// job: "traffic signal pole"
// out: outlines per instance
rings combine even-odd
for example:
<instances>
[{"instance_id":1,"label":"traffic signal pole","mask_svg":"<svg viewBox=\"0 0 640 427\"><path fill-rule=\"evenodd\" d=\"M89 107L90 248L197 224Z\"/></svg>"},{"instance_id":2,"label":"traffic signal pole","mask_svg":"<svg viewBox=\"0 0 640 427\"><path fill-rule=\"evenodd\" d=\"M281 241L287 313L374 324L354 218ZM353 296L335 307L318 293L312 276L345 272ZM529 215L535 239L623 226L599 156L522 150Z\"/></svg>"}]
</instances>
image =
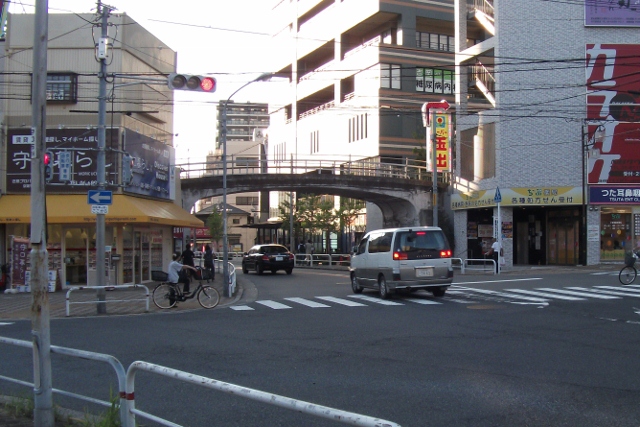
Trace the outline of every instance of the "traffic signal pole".
<instances>
[{"instance_id":1,"label":"traffic signal pole","mask_svg":"<svg viewBox=\"0 0 640 427\"><path fill-rule=\"evenodd\" d=\"M31 178L31 234L30 239L31 249L30 253L31 277L30 282L32 298L31 311L33 350L34 388L34 426L54 427L54 417L52 391L52 379L50 349L50 308L48 296L48 271L46 193L44 175L44 155L46 144L46 90L48 35L48 0L36 0L34 31L32 97L32 125Z\"/></svg>"}]
</instances>

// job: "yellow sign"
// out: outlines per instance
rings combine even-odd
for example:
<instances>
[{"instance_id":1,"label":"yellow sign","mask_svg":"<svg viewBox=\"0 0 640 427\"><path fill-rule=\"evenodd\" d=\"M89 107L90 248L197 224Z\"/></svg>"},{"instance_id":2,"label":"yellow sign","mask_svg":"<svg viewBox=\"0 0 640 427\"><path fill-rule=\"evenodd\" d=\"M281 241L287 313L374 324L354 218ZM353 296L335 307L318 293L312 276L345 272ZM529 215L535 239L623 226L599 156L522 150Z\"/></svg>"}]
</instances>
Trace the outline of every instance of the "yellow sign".
<instances>
[{"instance_id":1,"label":"yellow sign","mask_svg":"<svg viewBox=\"0 0 640 427\"><path fill-rule=\"evenodd\" d=\"M435 113L434 116L435 140L436 148L436 163L438 171L451 171L451 165L450 134L450 114L446 113Z\"/></svg>"},{"instance_id":2,"label":"yellow sign","mask_svg":"<svg viewBox=\"0 0 640 427\"><path fill-rule=\"evenodd\" d=\"M500 189L502 197L501 206L515 206L520 207L572 205L578 205L582 204L582 187L525 187L523 188L512 188ZM453 194L451 197L451 206L452 210L468 209L495 206L495 189L478 191L468 194Z\"/></svg>"}]
</instances>

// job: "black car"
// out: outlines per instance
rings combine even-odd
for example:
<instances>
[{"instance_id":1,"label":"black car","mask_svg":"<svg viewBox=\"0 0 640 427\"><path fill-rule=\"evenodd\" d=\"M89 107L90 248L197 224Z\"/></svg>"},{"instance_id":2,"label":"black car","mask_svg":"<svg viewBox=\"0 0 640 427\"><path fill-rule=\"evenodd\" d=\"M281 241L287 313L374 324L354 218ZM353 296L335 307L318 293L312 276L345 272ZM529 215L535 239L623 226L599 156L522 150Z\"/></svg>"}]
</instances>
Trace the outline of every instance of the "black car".
<instances>
[{"instance_id":1,"label":"black car","mask_svg":"<svg viewBox=\"0 0 640 427\"><path fill-rule=\"evenodd\" d=\"M242 262L242 272L246 274L253 269L257 274L261 274L267 270L275 273L279 270L284 270L288 274L292 273L294 266L294 255L285 246L277 244L264 244L253 246L249 251L244 254Z\"/></svg>"}]
</instances>

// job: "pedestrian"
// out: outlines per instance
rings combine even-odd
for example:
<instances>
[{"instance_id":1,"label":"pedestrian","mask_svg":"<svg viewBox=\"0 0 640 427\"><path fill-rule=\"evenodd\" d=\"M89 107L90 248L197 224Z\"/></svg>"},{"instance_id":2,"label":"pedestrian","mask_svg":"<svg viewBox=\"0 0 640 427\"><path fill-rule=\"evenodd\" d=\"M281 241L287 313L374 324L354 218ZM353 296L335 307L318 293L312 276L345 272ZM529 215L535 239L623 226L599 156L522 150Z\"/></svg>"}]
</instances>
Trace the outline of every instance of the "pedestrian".
<instances>
[{"instance_id":1,"label":"pedestrian","mask_svg":"<svg viewBox=\"0 0 640 427\"><path fill-rule=\"evenodd\" d=\"M494 259L495 263L495 271L497 275L499 272L500 264L500 257L504 255L502 247L500 243L493 237L491 246L485 255L490 256Z\"/></svg>"},{"instance_id":2,"label":"pedestrian","mask_svg":"<svg viewBox=\"0 0 640 427\"><path fill-rule=\"evenodd\" d=\"M173 261L169 264L168 269L168 281L173 284L184 283L183 292L186 294L190 292L190 281L187 274L185 270L191 270L196 271L195 267L184 264L182 264L178 261L181 255L175 252L172 257Z\"/></svg>"},{"instance_id":3,"label":"pedestrian","mask_svg":"<svg viewBox=\"0 0 640 427\"><path fill-rule=\"evenodd\" d=\"M187 244L186 247L181 254L179 260L177 260L183 262L181 263L188 266L195 267L195 263L194 261L195 255L191 248L191 244ZM189 271L186 275L190 276L193 274Z\"/></svg>"},{"instance_id":4,"label":"pedestrian","mask_svg":"<svg viewBox=\"0 0 640 427\"><path fill-rule=\"evenodd\" d=\"M310 239L306 243L305 248L306 258L309 266L313 265L312 264L312 256L314 252L314 247Z\"/></svg>"},{"instance_id":5,"label":"pedestrian","mask_svg":"<svg viewBox=\"0 0 640 427\"><path fill-rule=\"evenodd\" d=\"M215 280L215 275L214 256L213 252L209 244L205 245L205 250L203 258L204 260L204 268L209 274L207 280L207 284L211 280Z\"/></svg>"}]
</instances>

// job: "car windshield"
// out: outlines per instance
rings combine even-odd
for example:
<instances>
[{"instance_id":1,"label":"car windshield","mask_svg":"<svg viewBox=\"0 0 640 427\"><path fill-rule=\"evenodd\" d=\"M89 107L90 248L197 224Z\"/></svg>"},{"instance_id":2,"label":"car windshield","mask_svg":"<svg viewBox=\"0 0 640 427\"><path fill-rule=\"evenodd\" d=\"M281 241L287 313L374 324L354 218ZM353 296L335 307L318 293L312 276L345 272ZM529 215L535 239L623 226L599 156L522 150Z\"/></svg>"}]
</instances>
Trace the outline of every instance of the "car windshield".
<instances>
[{"instance_id":1,"label":"car windshield","mask_svg":"<svg viewBox=\"0 0 640 427\"><path fill-rule=\"evenodd\" d=\"M277 246L265 246L261 248L261 253L266 254L274 254L287 252L287 250L285 247Z\"/></svg>"}]
</instances>

